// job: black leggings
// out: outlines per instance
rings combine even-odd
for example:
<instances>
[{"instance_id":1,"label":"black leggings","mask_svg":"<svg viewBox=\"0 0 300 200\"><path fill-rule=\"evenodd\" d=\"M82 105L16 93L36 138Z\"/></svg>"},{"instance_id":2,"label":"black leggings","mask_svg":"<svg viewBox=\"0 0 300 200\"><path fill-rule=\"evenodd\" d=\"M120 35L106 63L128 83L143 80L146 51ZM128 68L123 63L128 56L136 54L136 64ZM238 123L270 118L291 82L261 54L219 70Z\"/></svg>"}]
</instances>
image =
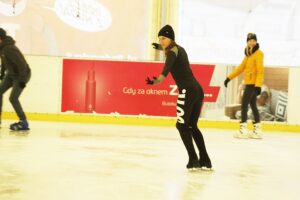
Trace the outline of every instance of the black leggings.
<instances>
[{"instance_id":1,"label":"black leggings","mask_svg":"<svg viewBox=\"0 0 300 200\"><path fill-rule=\"evenodd\" d=\"M11 103L16 113L20 120L26 120L26 116L20 103L19 98L24 88L21 88L19 85L19 80L6 76L5 76L0 85L0 118L1 118L3 99L3 94L10 88L12 88L9 98L9 100ZM28 80L30 79L30 76L29 75Z\"/></svg>"},{"instance_id":2,"label":"black leggings","mask_svg":"<svg viewBox=\"0 0 300 200\"><path fill-rule=\"evenodd\" d=\"M193 138L195 142L199 151L200 159L207 159L209 158L207 153L203 136L197 125L199 116L200 116L200 111L203 103L204 95L203 91L200 85L195 84L195 86L183 89L179 89L179 93L177 103L177 121L176 126L180 134L182 140L185 146L189 156L190 160L198 159L193 143Z\"/></svg>"},{"instance_id":3,"label":"black leggings","mask_svg":"<svg viewBox=\"0 0 300 200\"><path fill-rule=\"evenodd\" d=\"M241 123L243 123L247 121L248 104L249 105L250 103L250 106L253 112L254 118L254 123L258 123L260 122L260 118L259 113L257 107L256 101L257 95L255 91L255 86L253 85L246 85L244 93L242 98L241 113L242 116Z\"/></svg>"}]
</instances>

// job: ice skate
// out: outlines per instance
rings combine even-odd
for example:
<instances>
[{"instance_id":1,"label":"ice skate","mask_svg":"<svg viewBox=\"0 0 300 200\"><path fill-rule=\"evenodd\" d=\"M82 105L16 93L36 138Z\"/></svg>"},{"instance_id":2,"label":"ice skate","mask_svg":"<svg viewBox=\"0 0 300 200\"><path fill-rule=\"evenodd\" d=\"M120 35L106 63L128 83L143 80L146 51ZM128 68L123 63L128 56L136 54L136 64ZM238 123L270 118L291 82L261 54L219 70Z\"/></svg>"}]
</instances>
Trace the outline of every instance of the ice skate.
<instances>
[{"instance_id":1,"label":"ice skate","mask_svg":"<svg viewBox=\"0 0 300 200\"><path fill-rule=\"evenodd\" d=\"M13 131L26 131L30 130L29 127L29 125L27 121L25 120L21 120L18 122L14 123L10 125L10 130Z\"/></svg>"},{"instance_id":2,"label":"ice skate","mask_svg":"<svg viewBox=\"0 0 300 200\"><path fill-rule=\"evenodd\" d=\"M261 124L259 123L255 123L253 124L254 128L253 131L250 131L249 137L253 139L262 139L262 135Z\"/></svg>"},{"instance_id":3,"label":"ice skate","mask_svg":"<svg viewBox=\"0 0 300 200\"><path fill-rule=\"evenodd\" d=\"M248 136L247 123L240 123L240 128L234 135L235 138L242 139L248 139L249 135Z\"/></svg>"},{"instance_id":4,"label":"ice skate","mask_svg":"<svg viewBox=\"0 0 300 200\"><path fill-rule=\"evenodd\" d=\"M201 169L205 169L212 170L212 165L210 160L208 156L207 158L203 158L201 159L200 157L199 162L199 164Z\"/></svg>"},{"instance_id":5,"label":"ice skate","mask_svg":"<svg viewBox=\"0 0 300 200\"><path fill-rule=\"evenodd\" d=\"M199 169L200 167L198 160L199 159L192 159L194 160L189 160L189 161L187 165L188 166L186 166L189 171L195 171Z\"/></svg>"}]
</instances>

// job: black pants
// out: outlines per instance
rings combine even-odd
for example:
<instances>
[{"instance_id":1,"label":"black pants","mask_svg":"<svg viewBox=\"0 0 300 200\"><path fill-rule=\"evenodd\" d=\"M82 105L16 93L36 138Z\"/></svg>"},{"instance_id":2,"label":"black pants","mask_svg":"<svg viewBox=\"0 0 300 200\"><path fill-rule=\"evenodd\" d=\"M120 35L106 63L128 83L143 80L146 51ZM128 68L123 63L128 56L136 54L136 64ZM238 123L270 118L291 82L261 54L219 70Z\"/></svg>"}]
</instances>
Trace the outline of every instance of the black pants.
<instances>
[{"instance_id":1,"label":"black pants","mask_svg":"<svg viewBox=\"0 0 300 200\"><path fill-rule=\"evenodd\" d=\"M1 81L0 86L0 113L2 113L3 98L3 94L10 88L12 87L12 90L10 95L9 100L11 103L20 120L26 120L26 117L21 105L19 101L19 98L24 88L21 88L19 85L19 80L8 76L5 76L3 80ZM28 79L29 81L30 77L30 75Z\"/></svg>"},{"instance_id":2,"label":"black pants","mask_svg":"<svg viewBox=\"0 0 300 200\"><path fill-rule=\"evenodd\" d=\"M204 92L199 84L195 84L195 86L187 88L183 88L179 89L179 93L177 103L177 121L176 126L180 134L182 140L185 146L189 156L190 161L198 158L194 148L193 141L194 140L198 148L199 152L200 159L205 159L209 158L207 153L203 136L197 125L199 116L200 116L200 111L202 107L204 96Z\"/></svg>"},{"instance_id":3,"label":"black pants","mask_svg":"<svg viewBox=\"0 0 300 200\"><path fill-rule=\"evenodd\" d=\"M243 123L247 121L248 104L249 105L250 103L250 106L253 112L254 118L254 123L258 123L260 122L260 118L256 103L257 95L255 91L255 86L253 85L246 85L244 93L242 98L241 113L242 116L241 123Z\"/></svg>"}]
</instances>

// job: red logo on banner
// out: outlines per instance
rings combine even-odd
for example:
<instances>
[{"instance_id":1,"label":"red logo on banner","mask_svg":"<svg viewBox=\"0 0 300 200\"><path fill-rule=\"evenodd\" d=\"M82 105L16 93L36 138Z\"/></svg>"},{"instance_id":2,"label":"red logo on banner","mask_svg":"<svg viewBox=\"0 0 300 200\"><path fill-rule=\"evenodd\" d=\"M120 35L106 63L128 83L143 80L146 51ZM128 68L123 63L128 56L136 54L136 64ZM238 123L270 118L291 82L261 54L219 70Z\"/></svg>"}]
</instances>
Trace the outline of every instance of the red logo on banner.
<instances>
[{"instance_id":1,"label":"red logo on banner","mask_svg":"<svg viewBox=\"0 0 300 200\"><path fill-rule=\"evenodd\" d=\"M80 60L66 59L63 62L62 102L61 112L72 111L79 113L92 113L92 112L104 114L118 113L124 115L142 115L165 116L176 116L176 105L178 90L170 74L160 85L146 85L145 80L147 76L158 76L162 71L163 67L163 63L138 62L118 61ZM213 87L209 85L215 68L213 65L206 65L192 64L191 67L196 78L202 86L205 93L205 102L216 102L219 93L220 87Z\"/></svg>"}]
</instances>

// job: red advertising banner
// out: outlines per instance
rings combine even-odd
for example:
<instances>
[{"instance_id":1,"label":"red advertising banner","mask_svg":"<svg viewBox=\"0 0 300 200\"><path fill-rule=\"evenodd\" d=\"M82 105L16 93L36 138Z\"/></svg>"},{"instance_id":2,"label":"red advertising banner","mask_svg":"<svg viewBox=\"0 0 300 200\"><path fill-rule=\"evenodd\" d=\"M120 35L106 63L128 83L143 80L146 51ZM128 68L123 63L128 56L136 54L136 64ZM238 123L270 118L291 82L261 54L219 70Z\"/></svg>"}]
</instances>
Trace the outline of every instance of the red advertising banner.
<instances>
[{"instance_id":1,"label":"red advertising banner","mask_svg":"<svg viewBox=\"0 0 300 200\"><path fill-rule=\"evenodd\" d=\"M116 61L90 60L64 59L63 64L62 99L61 112L72 111L78 113L97 113L106 114L117 113L123 115L140 115L163 116L176 116L177 87L170 74L160 85L146 85L145 81L146 77L158 76L162 71L163 67L163 63L142 62ZM205 93L205 102L216 102L219 93L220 87L209 86L215 67L214 65L208 65L192 64L191 66L195 76L202 86Z\"/></svg>"}]
</instances>

